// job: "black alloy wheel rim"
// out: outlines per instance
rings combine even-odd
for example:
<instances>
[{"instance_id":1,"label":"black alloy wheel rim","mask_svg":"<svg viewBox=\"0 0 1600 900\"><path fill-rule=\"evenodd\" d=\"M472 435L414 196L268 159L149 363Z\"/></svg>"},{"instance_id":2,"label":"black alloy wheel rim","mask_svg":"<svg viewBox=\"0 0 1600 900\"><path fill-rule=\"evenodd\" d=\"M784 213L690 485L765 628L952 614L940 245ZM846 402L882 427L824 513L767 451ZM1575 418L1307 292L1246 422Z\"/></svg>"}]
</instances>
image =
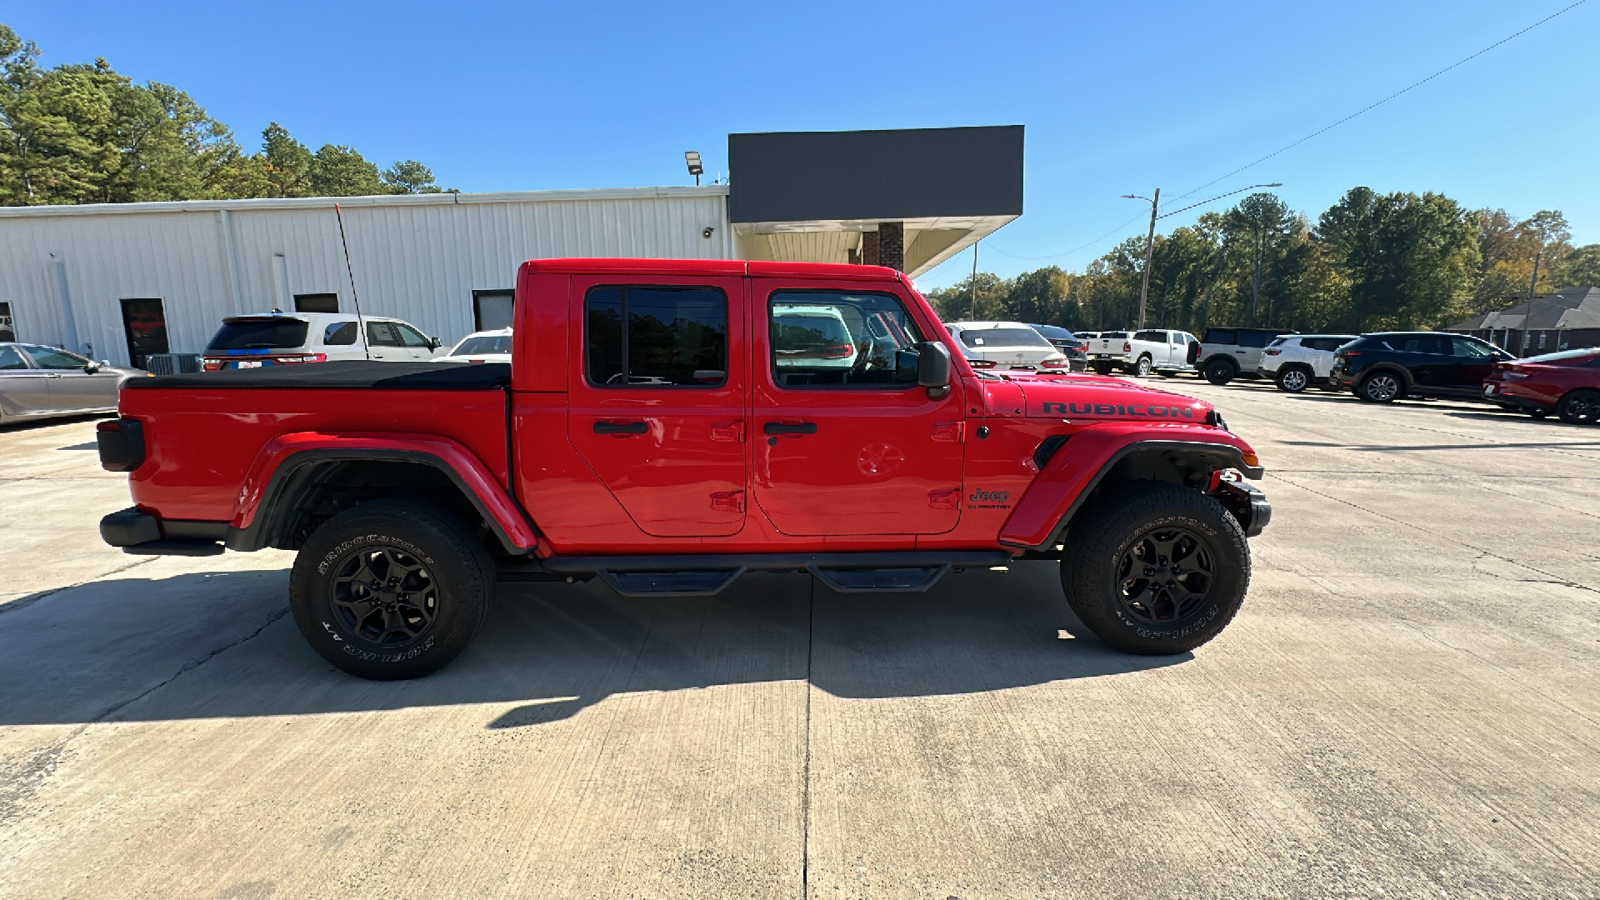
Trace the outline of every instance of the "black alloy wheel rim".
<instances>
[{"instance_id":1,"label":"black alloy wheel rim","mask_svg":"<svg viewBox=\"0 0 1600 900\"><path fill-rule=\"evenodd\" d=\"M1117 566L1117 600L1125 615L1142 624L1165 627L1181 623L1205 606L1214 582L1215 561L1213 555L1199 535L1188 528L1162 525L1146 532L1131 543L1119 558Z\"/></svg>"},{"instance_id":2,"label":"black alloy wheel rim","mask_svg":"<svg viewBox=\"0 0 1600 900\"><path fill-rule=\"evenodd\" d=\"M1574 397L1568 401L1568 413L1574 421L1583 424L1593 424L1600 419L1600 397L1594 397L1587 395Z\"/></svg>"},{"instance_id":3,"label":"black alloy wheel rim","mask_svg":"<svg viewBox=\"0 0 1600 900\"><path fill-rule=\"evenodd\" d=\"M405 644L423 637L433 627L439 608L439 590L437 582L427 567L414 556L397 547L380 545L365 548L343 560L336 569L332 585L332 604L334 615L349 634L371 644L389 646Z\"/></svg>"},{"instance_id":4,"label":"black alloy wheel rim","mask_svg":"<svg viewBox=\"0 0 1600 900\"><path fill-rule=\"evenodd\" d=\"M1399 385L1394 376L1383 374L1372 376L1367 382L1366 393L1373 399L1383 401L1392 399L1399 394Z\"/></svg>"}]
</instances>

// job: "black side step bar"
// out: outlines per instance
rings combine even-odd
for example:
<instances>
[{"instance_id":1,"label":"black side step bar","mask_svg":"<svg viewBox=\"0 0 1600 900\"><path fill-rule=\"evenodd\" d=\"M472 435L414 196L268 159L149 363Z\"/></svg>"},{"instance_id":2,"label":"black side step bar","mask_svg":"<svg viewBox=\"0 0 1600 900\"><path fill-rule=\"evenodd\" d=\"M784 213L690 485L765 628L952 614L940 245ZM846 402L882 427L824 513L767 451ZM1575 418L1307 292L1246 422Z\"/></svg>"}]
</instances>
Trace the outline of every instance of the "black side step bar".
<instances>
[{"instance_id":1,"label":"black side step bar","mask_svg":"<svg viewBox=\"0 0 1600 900\"><path fill-rule=\"evenodd\" d=\"M817 553L803 554L729 554L585 557L560 557L543 560L539 567L542 574L557 576L598 576L621 595L631 597L692 597L718 594L746 571L806 571L836 591L846 593L879 592L916 592L928 590L952 568L999 566L1013 561L1012 553L998 551Z\"/></svg>"}]
</instances>

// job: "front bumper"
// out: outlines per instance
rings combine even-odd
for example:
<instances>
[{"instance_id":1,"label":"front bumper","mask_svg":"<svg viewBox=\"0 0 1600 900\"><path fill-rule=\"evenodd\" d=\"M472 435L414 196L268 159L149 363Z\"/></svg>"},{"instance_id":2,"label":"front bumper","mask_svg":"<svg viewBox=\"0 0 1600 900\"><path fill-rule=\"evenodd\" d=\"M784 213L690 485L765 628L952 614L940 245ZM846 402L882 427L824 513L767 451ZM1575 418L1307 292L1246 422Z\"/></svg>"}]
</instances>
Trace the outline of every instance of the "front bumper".
<instances>
[{"instance_id":1,"label":"front bumper","mask_svg":"<svg viewBox=\"0 0 1600 900\"><path fill-rule=\"evenodd\" d=\"M1215 496L1239 522L1247 538L1260 535L1270 522L1272 513L1270 504L1263 491L1249 483L1236 481L1224 481L1219 486Z\"/></svg>"}]
</instances>

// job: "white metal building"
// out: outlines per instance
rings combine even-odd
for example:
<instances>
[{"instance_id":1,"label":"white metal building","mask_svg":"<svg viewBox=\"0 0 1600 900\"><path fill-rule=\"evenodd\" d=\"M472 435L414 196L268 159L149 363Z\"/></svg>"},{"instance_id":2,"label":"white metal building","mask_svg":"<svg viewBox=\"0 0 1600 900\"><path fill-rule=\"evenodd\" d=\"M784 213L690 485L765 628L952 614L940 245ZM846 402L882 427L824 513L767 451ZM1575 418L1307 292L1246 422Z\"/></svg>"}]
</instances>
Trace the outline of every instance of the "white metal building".
<instances>
[{"instance_id":1,"label":"white metal building","mask_svg":"<svg viewBox=\"0 0 1600 900\"><path fill-rule=\"evenodd\" d=\"M399 317L448 342L480 328L502 327L510 322L511 293L519 263L534 257L756 258L822 262L876 261L879 227L894 243L893 263L915 277L1020 215L1020 128L1016 129L1016 209L929 208L926 203L896 215L895 197L863 213L859 208L770 222L788 179L780 170L776 206L767 202L762 221L732 222L729 186L0 208L0 337L64 347L121 366L155 353L196 353L203 349L224 316L289 309L355 311L351 271L363 314ZM347 272L334 205L342 210L351 270ZM770 185L753 176L738 185L751 193ZM844 132L857 138L903 132ZM915 132L919 146L930 145L926 132Z\"/></svg>"}]
</instances>

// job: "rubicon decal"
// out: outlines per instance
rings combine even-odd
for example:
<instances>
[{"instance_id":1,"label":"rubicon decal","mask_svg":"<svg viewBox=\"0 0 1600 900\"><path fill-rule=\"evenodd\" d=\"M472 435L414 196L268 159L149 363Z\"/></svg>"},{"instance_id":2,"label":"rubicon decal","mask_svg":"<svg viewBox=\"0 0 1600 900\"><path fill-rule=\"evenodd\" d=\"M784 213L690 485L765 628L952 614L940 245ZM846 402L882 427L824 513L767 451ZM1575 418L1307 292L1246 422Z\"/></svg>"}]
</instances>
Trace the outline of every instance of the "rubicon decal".
<instances>
[{"instance_id":1,"label":"rubicon decal","mask_svg":"<svg viewBox=\"0 0 1600 900\"><path fill-rule=\"evenodd\" d=\"M1150 405L1128 405L1044 402L1042 408L1042 415L1119 416L1139 416L1153 418L1172 418L1195 419L1197 410L1193 407Z\"/></svg>"}]
</instances>

